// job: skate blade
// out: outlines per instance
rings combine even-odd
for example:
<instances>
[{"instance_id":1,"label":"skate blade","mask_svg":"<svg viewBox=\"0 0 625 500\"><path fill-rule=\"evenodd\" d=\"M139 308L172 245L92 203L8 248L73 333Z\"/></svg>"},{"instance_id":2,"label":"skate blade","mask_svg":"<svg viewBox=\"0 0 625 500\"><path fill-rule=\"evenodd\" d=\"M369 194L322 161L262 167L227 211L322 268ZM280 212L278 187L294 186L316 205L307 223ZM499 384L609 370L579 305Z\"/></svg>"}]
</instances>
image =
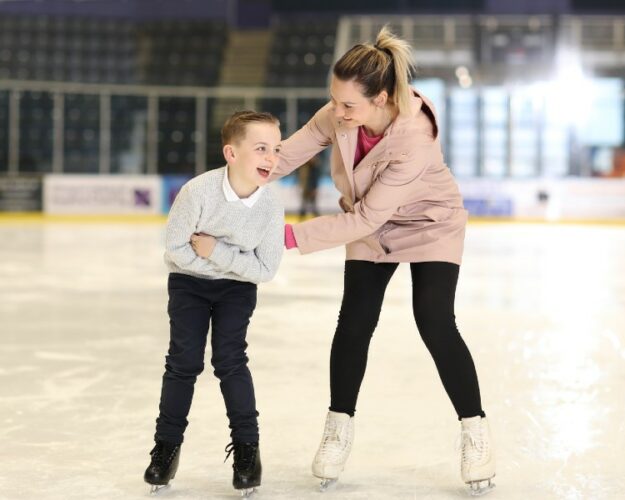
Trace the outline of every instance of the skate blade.
<instances>
[{"instance_id":1,"label":"skate blade","mask_svg":"<svg viewBox=\"0 0 625 500\"><path fill-rule=\"evenodd\" d=\"M254 498L256 495L256 488L249 488L245 489L239 490L242 498Z\"/></svg>"},{"instance_id":2,"label":"skate blade","mask_svg":"<svg viewBox=\"0 0 625 500\"><path fill-rule=\"evenodd\" d=\"M171 487L170 483L166 485L151 485L150 490L150 495L157 495L171 488Z\"/></svg>"},{"instance_id":3,"label":"skate blade","mask_svg":"<svg viewBox=\"0 0 625 500\"><path fill-rule=\"evenodd\" d=\"M330 479L331 478L326 478L321 480L319 488L319 491L324 492L328 490L333 488L336 484L338 480L338 479L334 478Z\"/></svg>"},{"instance_id":4,"label":"skate blade","mask_svg":"<svg viewBox=\"0 0 625 500\"><path fill-rule=\"evenodd\" d=\"M490 478L486 480L470 482L469 484L470 488L470 495L474 497L479 496L485 495L491 491L495 488L495 485Z\"/></svg>"}]
</instances>

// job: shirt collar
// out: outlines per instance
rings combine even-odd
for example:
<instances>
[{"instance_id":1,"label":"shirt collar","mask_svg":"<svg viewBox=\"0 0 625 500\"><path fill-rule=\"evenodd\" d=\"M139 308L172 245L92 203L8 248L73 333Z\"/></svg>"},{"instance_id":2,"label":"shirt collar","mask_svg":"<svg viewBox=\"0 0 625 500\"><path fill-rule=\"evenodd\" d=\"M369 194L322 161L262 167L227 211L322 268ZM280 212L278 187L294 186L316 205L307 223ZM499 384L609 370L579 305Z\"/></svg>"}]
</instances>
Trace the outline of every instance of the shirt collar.
<instances>
[{"instance_id":1,"label":"shirt collar","mask_svg":"<svg viewBox=\"0 0 625 500\"><path fill-rule=\"evenodd\" d=\"M228 167L226 164L222 186L223 192L227 201L230 202L238 201L240 200L246 207L250 208L257 202L261 195L264 188L264 186L260 186L253 194L246 198L240 198L233 189L230 184L228 178Z\"/></svg>"}]
</instances>

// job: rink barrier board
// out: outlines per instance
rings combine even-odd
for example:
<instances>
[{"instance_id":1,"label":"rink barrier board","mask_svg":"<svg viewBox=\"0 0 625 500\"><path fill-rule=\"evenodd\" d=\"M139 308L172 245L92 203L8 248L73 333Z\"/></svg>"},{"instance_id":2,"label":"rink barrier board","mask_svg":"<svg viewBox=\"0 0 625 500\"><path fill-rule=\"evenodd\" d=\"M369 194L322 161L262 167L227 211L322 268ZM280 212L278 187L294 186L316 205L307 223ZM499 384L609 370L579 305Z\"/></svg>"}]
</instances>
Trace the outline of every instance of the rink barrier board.
<instances>
[{"instance_id":1,"label":"rink barrier board","mask_svg":"<svg viewBox=\"0 0 625 500\"><path fill-rule=\"evenodd\" d=\"M5 207L0 204L0 222L9 223L47 222L112 223L163 223L179 190L188 181L188 176L148 175L111 175L47 174L36 180L42 184L33 183L33 178L4 179L2 198L7 202ZM621 225L625 222L625 179L564 178L560 179L479 179L459 179L459 188L472 223L515 223ZM300 192L293 178L287 177L275 183L272 188L283 204L288 215L299 213ZM325 182L319 187L318 210L322 213L336 213L339 194L331 183ZM31 204L34 193L42 198L41 208ZM294 214L291 222L300 221ZM27 202L21 206L20 200Z\"/></svg>"}]
</instances>

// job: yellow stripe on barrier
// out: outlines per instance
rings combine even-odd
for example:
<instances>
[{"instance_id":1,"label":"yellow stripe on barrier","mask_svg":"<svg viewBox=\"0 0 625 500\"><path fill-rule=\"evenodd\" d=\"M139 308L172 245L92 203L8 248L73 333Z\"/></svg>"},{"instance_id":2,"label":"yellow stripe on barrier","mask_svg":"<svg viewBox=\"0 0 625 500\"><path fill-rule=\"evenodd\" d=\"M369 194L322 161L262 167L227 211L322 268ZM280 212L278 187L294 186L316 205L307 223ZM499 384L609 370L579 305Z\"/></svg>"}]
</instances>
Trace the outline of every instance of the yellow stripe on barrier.
<instances>
[{"instance_id":1,"label":"yellow stripe on barrier","mask_svg":"<svg viewBox=\"0 0 625 500\"><path fill-rule=\"evenodd\" d=\"M547 225L551 224L556 225L560 224L569 225L616 225L618 226L625 225L625 219L573 219L553 221L535 218L489 217L473 216L469 218L469 224L543 224ZM298 216L294 215L287 215L285 220L289 223L296 223L314 218L314 216L307 216L302 219Z\"/></svg>"},{"instance_id":2,"label":"yellow stripe on barrier","mask_svg":"<svg viewBox=\"0 0 625 500\"><path fill-rule=\"evenodd\" d=\"M161 224L166 222L167 215L118 215L106 214L100 215L94 214L90 215L80 214L60 214L22 213L6 213L0 213L0 225L31 224L60 223L67 223L112 224L129 224L143 223L152 224Z\"/></svg>"},{"instance_id":3,"label":"yellow stripe on barrier","mask_svg":"<svg viewBox=\"0 0 625 500\"><path fill-rule=\"evenodd\" d=\"M621 226L625 225L625 219L575 219L549 220L534 218L522 218L500 217L474 217L469 217L469 224L483 225L492 224L531 224L554 225L591 225L614 226Z\"/></svg>"},{"instance_id":4,"label":"yellow stripe on barrier","mask_svg":"<svg viewBox=\"0 0 625 500\"><path fill-rule=\"evenodd\" d=\"M137 224L141 223L150 224L164 224L167 219L167 215L119 215L105 214L101 215L93 214L89 215L83 214L44 214L36 212L0 212L0 225L60 223L93 224ZM625 219L572 219L552 221L534 218L486 217L469 217L469 224L483 225L490 224L534 224L557 225L591 225L614 226L625 226ZM308 216L303 219L296 215L287 215L285 219L287 223L293 224L314 218L313 216Z\"/></svg>"}]
</instances>

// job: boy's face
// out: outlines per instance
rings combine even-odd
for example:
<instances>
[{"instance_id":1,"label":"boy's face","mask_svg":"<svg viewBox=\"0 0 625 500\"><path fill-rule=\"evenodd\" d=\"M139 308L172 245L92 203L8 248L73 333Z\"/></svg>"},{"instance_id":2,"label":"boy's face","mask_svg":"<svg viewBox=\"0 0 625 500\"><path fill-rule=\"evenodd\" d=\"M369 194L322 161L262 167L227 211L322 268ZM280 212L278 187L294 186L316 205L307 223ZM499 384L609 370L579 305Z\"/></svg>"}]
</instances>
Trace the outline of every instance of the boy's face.
<instances>
[{"instance_id":1,"label":"boy's face","mask_svg":"<svg viewBox=\"0 0 625 500\"><path fill-rule=\"evenodd\" d=\"M281 140L281 134L278 126L270 123L260 122L246 125L245 137L224 147L224 155L234 174L243 181L252 185L259 186L266 184L271 173L277 164Z\"/></svg>"}]
</instances>

